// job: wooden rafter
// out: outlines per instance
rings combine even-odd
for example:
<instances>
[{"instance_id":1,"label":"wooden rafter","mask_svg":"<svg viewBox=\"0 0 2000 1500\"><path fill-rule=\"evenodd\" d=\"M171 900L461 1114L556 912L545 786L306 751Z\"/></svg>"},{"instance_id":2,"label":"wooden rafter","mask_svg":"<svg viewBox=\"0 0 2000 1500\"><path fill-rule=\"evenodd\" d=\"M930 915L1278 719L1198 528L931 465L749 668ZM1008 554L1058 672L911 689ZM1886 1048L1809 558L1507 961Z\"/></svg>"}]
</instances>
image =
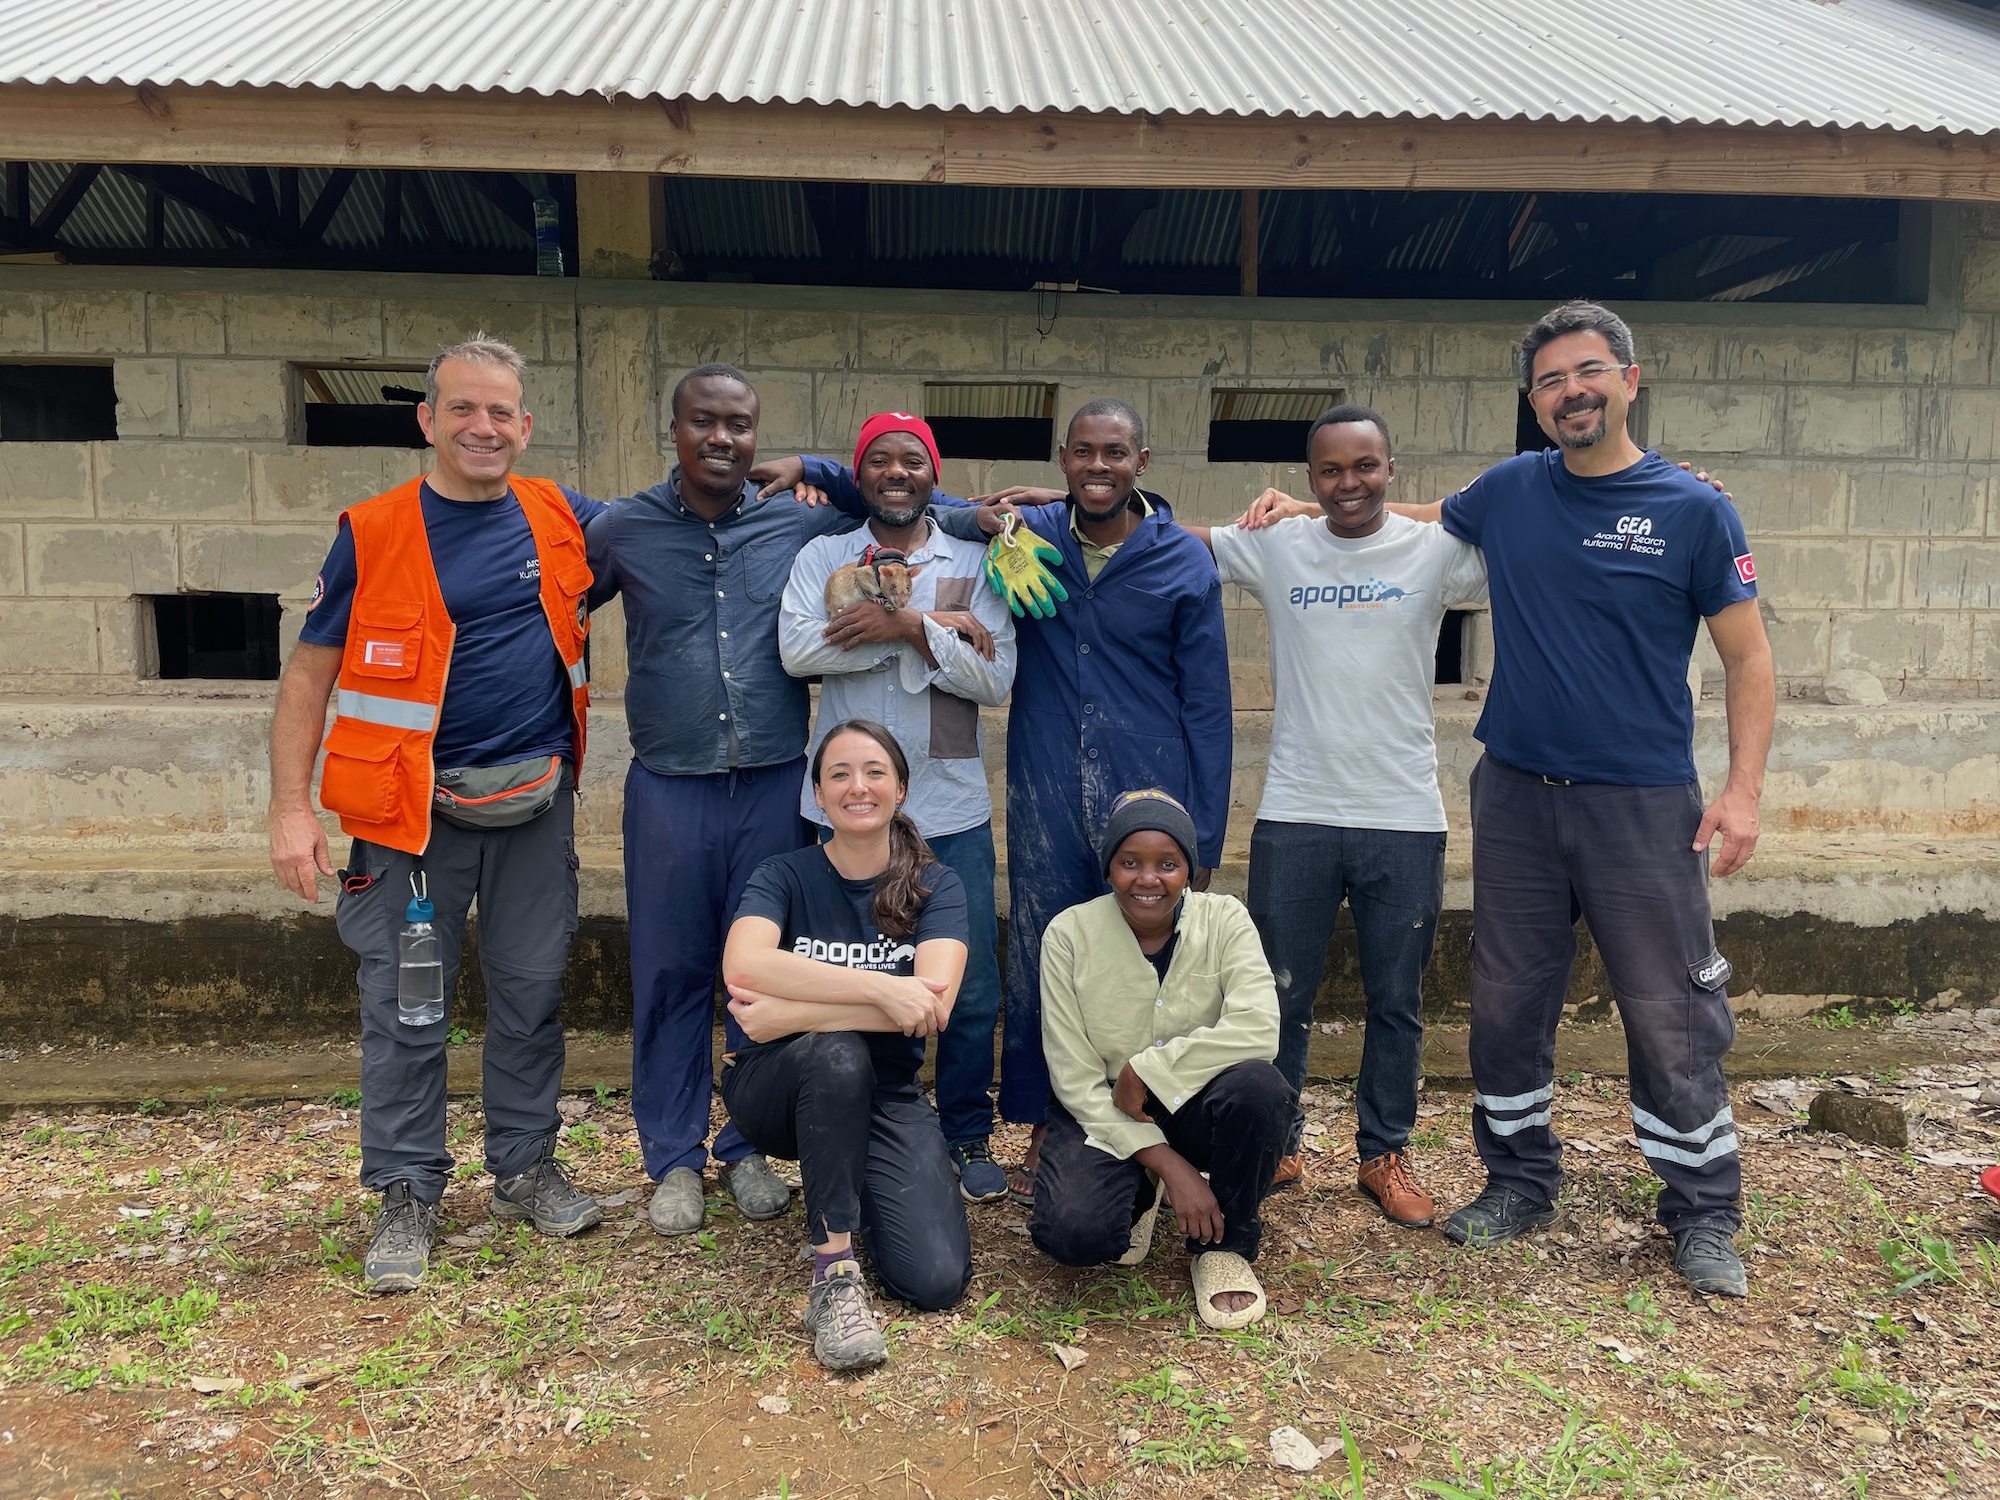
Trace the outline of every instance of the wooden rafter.
<instances>
[{"instance_id":1,"label":"wooden rafter","mask_svg":"<svg viewBox=\"0 0 2000 1500\"><path fill-rule=\"evenodd\" d=\"M2000 140L1934 133L1540 122L1348 120L1002 114L829 106L496 95L50 84L0 87L0 134L14 157L73 161L355 166L494 171L628 171L824 180L1027 184L1722 193L1937 199L2000 202Z\"/></svg>"}]
</instances>

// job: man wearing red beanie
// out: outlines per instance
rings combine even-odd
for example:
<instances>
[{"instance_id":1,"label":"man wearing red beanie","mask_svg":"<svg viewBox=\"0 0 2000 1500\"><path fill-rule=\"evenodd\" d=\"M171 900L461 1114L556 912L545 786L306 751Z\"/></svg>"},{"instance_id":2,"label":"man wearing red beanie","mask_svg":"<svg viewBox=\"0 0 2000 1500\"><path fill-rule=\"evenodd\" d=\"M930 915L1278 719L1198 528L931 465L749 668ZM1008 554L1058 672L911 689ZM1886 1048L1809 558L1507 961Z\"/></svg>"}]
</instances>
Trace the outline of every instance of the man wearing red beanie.
<instances>
[{"instance_id":1,"label":"man wearing red beanie","mask_svg":"<svg viewBox=\"0 0 2000 1500\"><path fill-rule=\"evenodd\" d=\"M947 535L927 515L940 465L936 440L927 422L909 413L885 412L867 418L857 441L852 472L870 518L862 530L819 537L803 546L791 571L779 618L779 650L788 673L821 679L817 729L807 747L810 757L829 726L858 718L882 724L894 734L911 767L905 811L939 860L958 874L965 888L970 931L968 960L949 1024L938 1036L934 1095L963 1196L974 1203L1006 1196L1006 1176L990 1156L995 1029L1000 997L992 806L984 769L979 707L1003 703L1013 683L1016 655L1014 624L1005 604L983 584L984 546ZM849 564L876 570L884 583L896 582L895 568L908 568L910 595L894 609L870 598L828 617L827 582ZM826 826L809 784L801 787L800 810L808 820Z\"/></svg>"}]
</instances>

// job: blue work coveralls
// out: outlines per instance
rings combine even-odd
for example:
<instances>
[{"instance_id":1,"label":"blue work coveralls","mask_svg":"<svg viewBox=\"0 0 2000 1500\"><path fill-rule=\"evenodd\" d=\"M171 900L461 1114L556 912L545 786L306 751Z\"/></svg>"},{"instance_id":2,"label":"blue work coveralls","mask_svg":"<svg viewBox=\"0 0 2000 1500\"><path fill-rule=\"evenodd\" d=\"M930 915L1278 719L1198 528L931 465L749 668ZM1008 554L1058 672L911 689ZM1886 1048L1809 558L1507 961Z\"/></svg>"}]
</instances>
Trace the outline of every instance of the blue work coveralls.
<instances>
[{"instance_id":1,"label":"blue work coveralls","mask_svg":"<svg viewBox=\"0 0 2000 1500\"><path fill-rule=\"evenodd\" d=\"M1066 503L1024 509L1023 522L1063 553L1053 571L1070 595L1050 619L1024 618L1018 626L1018 664L1011 702L1007 749L1006 838L1010 895L1000 1111L1010 1123L1042 1124L1050 1093L1041 1037L1040 955L1043 930L1059 912L1106 892L1097 846L1114 799L1122 791L1159 786L1184 802L1194 817L1202 867L1220 865L1230 792L1232 733L1230 678L1218 573L1204 543L1178 526L1165 499L1148 494L1154 511L1112 555L1094 581L1088 577ZM942 528L957 535L978 535L972 511L946 506L935 513Z\"/></svg>"}]
</instances>

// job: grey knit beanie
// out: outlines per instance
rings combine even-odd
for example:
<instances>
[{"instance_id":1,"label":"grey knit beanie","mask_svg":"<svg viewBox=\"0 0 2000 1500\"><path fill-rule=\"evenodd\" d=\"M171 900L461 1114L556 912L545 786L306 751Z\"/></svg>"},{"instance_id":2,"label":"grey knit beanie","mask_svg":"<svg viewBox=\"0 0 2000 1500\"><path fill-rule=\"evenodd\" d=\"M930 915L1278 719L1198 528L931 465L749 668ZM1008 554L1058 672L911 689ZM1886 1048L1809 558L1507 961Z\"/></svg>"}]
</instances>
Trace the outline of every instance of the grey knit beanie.
<instances>
[{"instance_id":1,"label":"grey knit beanie","mask_svg":"<svg viewBox=\"0 0 2000 1500\"><path fill-rule=\"evenodd\" d=\"M1180 848L1191 870L1197 865L1197 834L1190 814L1182 803L1160 788L1125 791L1114 801L1099 848L1100 864L1107 876L1118 847L1132 834L1143 831L1161 832L1172 838Z\"/></svg>"}]
</instances>

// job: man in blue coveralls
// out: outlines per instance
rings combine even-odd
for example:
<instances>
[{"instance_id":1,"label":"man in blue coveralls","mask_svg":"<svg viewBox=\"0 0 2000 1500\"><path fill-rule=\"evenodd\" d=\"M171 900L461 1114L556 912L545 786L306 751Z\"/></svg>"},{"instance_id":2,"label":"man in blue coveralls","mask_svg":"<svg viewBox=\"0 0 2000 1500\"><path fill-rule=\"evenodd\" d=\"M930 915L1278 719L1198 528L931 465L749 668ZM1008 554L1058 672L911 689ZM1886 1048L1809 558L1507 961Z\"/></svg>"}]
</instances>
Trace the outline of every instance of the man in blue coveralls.
<instances>
[{"instance_id":1,"label":"man in blue coveralls","mask_svg":"<svg viewBox=\"0 0 2000 1500\"><path fill-rule=\"evenodd\" d=\"M1056 503L967 507L941 495L934 516L946 533L979 541L999 533L1009 512L1062 555L1050 569L1068 596L1051 617L1022 619L1009 721L1006 824L1010 905L999 1105L1004 1120L1035 1126L1034 1142L1021 1168L1010 1173L1010 1197L1030 1205L1050 1087L1041 1041L1040 960L1042 933L1054 915L1107 890L1095 848L1114 798L1130 786L1162 787L1190 808L1198 835L1196 889L1203 889L1222 857L1232 758L1231 700L1219 578L1206 546L1175 523L1167 501L1138 487L1149 457L1140 415L1125 402L1107 398L1088 402L1073 414L1058 456L1068 494ZM845 470L808 458L802 475L847 508L859 498Z\"/></svg>"},{"instance_id":2,"label":"man in blue coveralls","mask_svg":"<svg viewBox=\"0 0 2000 1500\"><path fill-rule=\"evenodd\" d=\"M623 836L634 995L634 1117L648 1173L659 1184L650 1202L649 1221L659 1234L693 1234L702 1224L712 1082L714 992L723 941L750 874L768 857L808 845L812 831L798 814L809 718L808 685L788 675L780 658L777 625L781 598L799 550L816 536L854 528L867 512L857 496L842 496L834 509L761 496L747 476L755 460L759 399L741 370L712 363L692 370L674 390L670 432L679 462L662 485L615 503L586 527L598 599L623 593L629 657L626 705L634 756L626 780ZM746 1217L769 1218L784 1213L790 1191L731 1125L714 1142L722 1182ZM726 1045L734 1050L745 1040L732 1018L724 1016Z\"/></svg>"}]
</instances>

